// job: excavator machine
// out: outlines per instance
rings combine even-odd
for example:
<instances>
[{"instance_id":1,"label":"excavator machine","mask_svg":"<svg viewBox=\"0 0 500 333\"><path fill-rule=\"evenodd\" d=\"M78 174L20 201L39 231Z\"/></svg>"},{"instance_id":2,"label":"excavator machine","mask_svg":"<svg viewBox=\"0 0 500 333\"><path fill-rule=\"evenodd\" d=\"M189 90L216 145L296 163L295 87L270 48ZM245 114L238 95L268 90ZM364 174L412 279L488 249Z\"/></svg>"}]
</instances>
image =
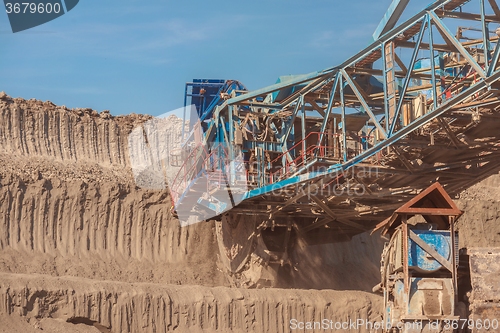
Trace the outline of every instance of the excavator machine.
<instances>
[{"instance_id":1,"label":"excavator machine","mask_svg":"<svg viewBox=\"0 0 500 333\"><path fill-rule=\"evenodd\" d=\"M250 92L237 80L196 79L186 84L185 105L194 110L184 118L190 122L183 134L183 158L174 181L169 185L176 214L184 225L211 220L216 221L221 261L229 278L237 287L275 286L278 271L286 266L293 268L290 258L298 239L310 245L347 241L356 235L367 231L390 216L394 210L437 181L453 196L500 170L500 45L497 30L500 24L500 10L496 0L436 0L416 13L407 13L408 0L394 0L373 36L373 41L365 48L342 63L313 73L280 77L275 84ZM451 240L452 234L443 237Z\"/></svg>"}]
</instances>

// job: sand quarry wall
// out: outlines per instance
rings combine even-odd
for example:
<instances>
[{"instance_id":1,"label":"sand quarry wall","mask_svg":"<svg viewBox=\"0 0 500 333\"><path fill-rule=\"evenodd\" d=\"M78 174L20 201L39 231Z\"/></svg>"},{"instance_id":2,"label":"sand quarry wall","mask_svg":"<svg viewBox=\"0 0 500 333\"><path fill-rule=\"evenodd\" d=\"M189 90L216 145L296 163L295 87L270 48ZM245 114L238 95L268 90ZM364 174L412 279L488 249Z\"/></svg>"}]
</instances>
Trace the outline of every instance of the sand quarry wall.
<instances>
[{"instance_id":1,"label":"sand quarry wall","mask_svg":"<svg viewBox=\"0 0 500 333\"><path fill-rule=\"evenodd\" d=\"M89 280L78 278L56 278L44 276L36 276L0 274L0 312L23 316L32 323L45 324L40 319L49 317L56 321L88 322L101 327L101 331L124 332L165 332L169 331L190 332L289 332L290 320L295 319L321 322L325 318L339 323L360 319L373 322L381 320L377 310L382 306L379 297L361 292L349 292L331 291L314 292L303 290L253 290L233 289L222 287L208 288L200 286L173 286L141 283L135 284ZM345 332L368 332L365 325Z\"/></svg>"},{"instance_id":2,"label":"sand quarry wall","mask_svg":"<svg viewBox=\"0 0 500 333\"><path fill-rule=\"evenodd\" d=\"M226 285L225 279L217 268L217 252L212 223L203 223L182 229L172 216L168 190L150 190L137 187L130 168L128 136L131 131L150 119L146 116L136 115L117 117L87 109L69 110L44 101L3 98L0 102L0 189L0 270L18 273L38 273L56 275L67 275L132 282L155 282L181 284ZM298 267L291 287L370 290L378 281L378 266L381 243L378 238L361 235L354 242L312 247L299 246L296 256L303 265ZM180 125L175 123L170 135L160 139L172 142L180 133ZM346 279L346 275L355 272L357 277Z\"/></svg>"},{"instance_id":3,"label":"sand quarry wall","mask_svg":"<svg viewBox=\"0 0 500 333\"><path fill-rule=\"evenodd\" d=\"M202 223L182 228L172 215L168 189L150 190L136 186L130 166L128 136L132 130L150 119L146 116L112 117L106 112L100 114L90 109L69 110L51 103L32 100L13 99L3 96L0 101L0 293L2 300L0 322L12 321L12 315L22 315L31 327L46 327L55 333L68 318L79 317L98 322L116 332L160 332L164 330L193 331L197 329L279 332L292 315L303 316L302 320L333 317L378 318L380 297L361 293L338 293L318 291L241 291L223 288L228 284L218 267L217 250L212 223ZM356 289L369 289L377 278L346 285L344 279L330 279L329 274L343 261L347 251L340 245L338 253L328 259L328 266L312 284L308 279L313 273L304 266L292 286L322 289L337 287ZM180 135L173 130L171 135L156 140L173 141ZM313 267L321 271L321 261L311 261ZM317 249L311 252L311 260L317 253ZM364 274L361 264L357 273ZM11 327L23 325L16 321Z\"/></svg>"},{"instance_id":4,"label":"sand quarry wall","mask_svg":"<svg viewBox=\"0 0 500 333\"><path fill-rule=\"evenodd\" d=\"M149 120L148 116L135 115L115 117L88 109L69 110L47 102L0 97L0 260L2 312L27 315L26 304L53 301L67 312L66 319L78 315L111 325L113 332L139 331L140 325L170 327L162 322L178 303L185 311L196 311L203 302L194 299L209 294L206 305L217 299L220 305L217 316L222 319L204 321L203 325L228 324L229 312L251 308L257 318L267 311L275 311L275 316L251 325L270 325L271 321L290 316L298 309L307 309L316 316L327 308L334 312L337 307L342 315L376 317L379 312L377 297L359 293L299 292L238 291L211 287L228 285L218 267L217 250L212 223L203 223L184 228L172 217L168 189L150 190L136 186L130 166L128 136L133 129ZM355 237L352 242L306 247L300 244L293 255L299 263L290 280L282 285L295 288L368 290L379 281L378 272L382 240L365 234ZM489 195L483 195L485 187L479 186L465 193L459 204L466 212L460 221L461 245L500 245L499 212L498 176L485 181ZM85 300L88 296L91 300L122 299L123 303L104 302L91 312ZM174 128L169 135L154 140L173 142L179 138L180 124L173 123ZM334 302L336 298L350 299L360 297L361 302L348 301L349 307ZM248 322L239 319L231 329L248 329ZM188 286L176 294L177 287L166 285L199 285L190 294ZM44 312L40 318L59 316L62 311ZM201 327L194 318L186 327ZM45 274L46 278L30 277L26 274ZM69 290L78 290L73 299ZM149 309L152 299L158 303ZM121 283L96 282L105 280Z\"/></svg>"},{"instance_id":5,"label":"sand quarry wall","mask_svg":"<svg viewBox=\"0 0 500 333\"><path fill-rule=\"evenodd\" d=\"M106 113L99 114L89 109L69 110L56 106L49 102L3 99L0 103L0 227L0 270L22 273L66 274L91 278L133 281L175 283L199 283L217 286L224 282L216 267L216 261L212 260L216 250L211 224L201 224L194 227L180 228L178 222L172 217L170 199L167 190L149 190L140 188L135 185L129 165L127 136L131 129L147 120L147 116L111 117Z\"/></svg>"}]
</instances>

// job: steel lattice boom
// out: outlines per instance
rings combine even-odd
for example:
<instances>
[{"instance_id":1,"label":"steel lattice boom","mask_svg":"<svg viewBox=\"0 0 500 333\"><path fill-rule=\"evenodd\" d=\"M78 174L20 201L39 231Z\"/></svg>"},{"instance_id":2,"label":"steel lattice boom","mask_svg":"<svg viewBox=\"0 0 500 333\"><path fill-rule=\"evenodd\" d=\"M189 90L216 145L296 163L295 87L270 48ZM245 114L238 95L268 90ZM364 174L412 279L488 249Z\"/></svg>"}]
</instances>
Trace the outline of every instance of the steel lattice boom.
<instances>
[{"instance_id":1,"label":"steel lattice boom","mask_svg":"<svg viewBox=\"0 0 500 333\"><path fill-rule=\"evenodd\" d=\"M342 241L371 228L407 200L437 180L453 195L499 170L500 118L500 70L499 66L500 48L499 37L494 31L500 22L500 10L495 0L441 0L435 2L400 25L395 25L394 13L378 29L373 43L341 65L306 75L280 78L276 84L251 92L235 81L231 81L219 90L211 107L197 112L200 118L198 146L190 148L189 157L178 175L176 185L171 188L177 213L198 220L230 214L233 221L254 219L259 233L279 227L283 232L266 243L268 248L276 247L276 252L285 253L292 237L301 236L310 243ZM192 83L197 93L206 91L203 81ZM398 6L395 10L403 10L405 6Z\"/></svg>"}]
</instances>

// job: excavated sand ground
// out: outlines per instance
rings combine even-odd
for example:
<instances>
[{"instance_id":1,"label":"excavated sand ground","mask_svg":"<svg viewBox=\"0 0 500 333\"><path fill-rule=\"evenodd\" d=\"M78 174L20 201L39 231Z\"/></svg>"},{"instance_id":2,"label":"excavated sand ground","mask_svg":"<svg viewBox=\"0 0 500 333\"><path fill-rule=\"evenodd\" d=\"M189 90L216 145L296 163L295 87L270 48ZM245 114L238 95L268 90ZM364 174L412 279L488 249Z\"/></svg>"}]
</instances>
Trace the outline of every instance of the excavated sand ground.
<instances>
[{"instance_id":1,"label":"excavated sand ground","mask_svg":"<svg viewBox=\"0 0 500 333\"><path fill-rule=\"evenodd\" d=\"M139 115L115 117L88 109L69 110L51 103L0 96L0 332L106 332L162 332L166 331L193 332L288 332L288 321L294 318L302 321L356 319L379 320L382 309L380 296L367 293L379 280L378 272L382 240L365 234L355 237L351 242L308 247L300 243L292 257L298 263L288 280L279 282L282 287L324 290L241 290L225 288L229 285L218 267L217 249L213 223L204 223L182 228L172 216L168 190L151 190L139 188L134 181L128 157L128 133L151 118ZM466 212L460 221L461 246L500 246L500 198L497 194L500 177L493 177L465 192L459 204ZM173 122L172 132L161 140L178 140L180 124ZM333 291L324 289L357 290L362 291Z\"/></svg>"},{"instance_id":2,"label":"excavated sand ground","mask_svg":"<svg viewBox=\"0 0 500 333\"><path fill-rule=\"evenodd\" d=\"M92 280L72 277L57 278L39 275L0 274L0 312L9 314L22 316L31 324L45 324L37 318L51 318L58 322L75 321L84 318L96 326L111 327L113 332L165 332L169 331L190 332L288 332L290 319L297 318L320 322L325 318L337 321L348 321L350 317L373 321L381 321L377 310L381 305L380 298L363 292L356 292L292 290L249 290L221 287L209 288L201 286L179 286L138 283L133 284L118 282Z\"/></svg>"}]
</instances>

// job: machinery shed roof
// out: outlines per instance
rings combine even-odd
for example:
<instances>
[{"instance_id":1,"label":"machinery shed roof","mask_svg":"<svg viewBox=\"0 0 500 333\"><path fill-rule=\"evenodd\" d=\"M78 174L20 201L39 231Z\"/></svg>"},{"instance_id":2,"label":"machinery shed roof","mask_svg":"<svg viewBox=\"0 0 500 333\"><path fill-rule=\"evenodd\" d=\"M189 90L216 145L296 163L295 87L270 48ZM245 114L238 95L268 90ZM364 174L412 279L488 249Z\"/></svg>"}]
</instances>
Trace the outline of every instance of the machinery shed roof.
<instances>
[{"instance_id":1,"label":"machinery shed roof","mask_svg":"<svg viewBox=\"0 0 500 333\"><path fill-rule=\"evenodd\" d=\"M377 225L373 231L382 230L382 235L384 235L401 225L403 216L412 217L416 215L420 215L429 223L433 223L437 224L439 229L448 229L450 222L449 217L454 217L455 220L463 214L463 213L455 204L451 198L439 182L436 182L403 205L399 208L388 218Z\"/></svg>"}]
</instances>

